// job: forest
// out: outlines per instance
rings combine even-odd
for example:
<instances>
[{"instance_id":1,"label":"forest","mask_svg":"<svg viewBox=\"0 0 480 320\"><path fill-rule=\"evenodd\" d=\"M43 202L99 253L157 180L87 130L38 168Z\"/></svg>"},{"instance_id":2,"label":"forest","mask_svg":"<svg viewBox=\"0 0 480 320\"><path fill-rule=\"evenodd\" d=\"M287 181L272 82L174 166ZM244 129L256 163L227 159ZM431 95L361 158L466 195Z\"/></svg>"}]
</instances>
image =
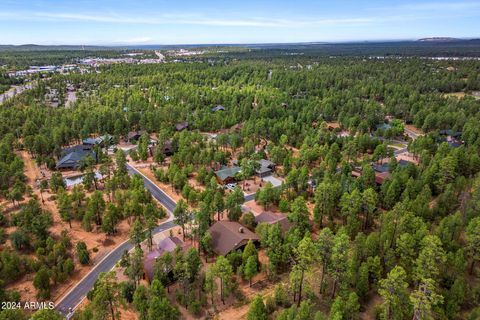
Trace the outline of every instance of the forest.
<instances>
[{"instance_id":1,"label":"forest","mask_svg":"<svg viewBox=\"0 0 480 320\"><path fill-rule=\"evenodd\" d=\"M344 48L345 55L330 56L313 49L294 48L305 54L285 55L290 49L249 48L189 58L182 62L145 65L123 64L99 67L98 73L55 75L0 105L0 301L22 301L22 294L11 287L19 280L31 278L37 299L45 300L80 267L91 265L91 249L82 241L71 241L69 234L72 224L89 234L115 235L124 225L135 248L118 262L125 275L120 282L114 272L102 273L87 297L88 302L75 314L74 319L118 319L128 311L137 319L211 318L236 306L245 306L244 319L476 319L480 318L480 103L475 95L480 89L480 60L435 60L422 57L432 47L424 46L405 57L369 58L376 46L358 55L354 49ZM186 251L176 250L156 260L153 280L144 281L142 260L153 244L152 230L167 214L152 198L139 175L128 176L127 163L141 163L146 160L156 181L179 197L173 215L184 240L194 245ZM256 192L255 202L265 209L285 214L291 227L284 233L278 224L257 224L251 213L242 211L244 183L240 182L230 193L215 178L215 172L236 160L241 170L235 178L239 181L251 179L259 159L268 159L277 165L276 173L283 183L275 189L269 182ZM118 145L135 129L144 132L129 154L95 147L96 159L84 158L79 169L86 177L81 185L68 189L55 165L63 149L87 138L111 134L113 146ZM222 219L238 222L260 237L257 246L251 242L225 256L213 254L210 227ZM27 65L73 61L78 51L13 52L0 52L0 64ZM76 89L78 98L72 106L48 107L44 96L53 88L64 94L68 85ZM26 175L26 157L44 171L52 172L50 179L33 184ZM403 142L413 160L402 166L391 144ZM0 319L28 319L28 311L0 309ZM52 209L44 204L52 202L66 228L60 232L52 231ZM271 289L245 295L260 274ZM149 154L149 138L155 136L157 145L172 144L172 154L165 155L159 147ZM478 47L460 48L451 44L446 50L468 56L479 55ZM54 310L44 310L33 314L32 319L63 319ZM379 183L373 167L386 164L389 177ZM8 77L0 76L0 89L13 84ZM188 122L188 130L175 130L176 123ZM389 48L394 55L407 49L402 46ZM403 131L408 127L419 133L412 138ZM214 142L205 138L205 133L216 133ZM224 111L212 112L212 106L224 106ZM102 173L103 179L97 181L95 169Z\"/></svg>"}]
</instances>

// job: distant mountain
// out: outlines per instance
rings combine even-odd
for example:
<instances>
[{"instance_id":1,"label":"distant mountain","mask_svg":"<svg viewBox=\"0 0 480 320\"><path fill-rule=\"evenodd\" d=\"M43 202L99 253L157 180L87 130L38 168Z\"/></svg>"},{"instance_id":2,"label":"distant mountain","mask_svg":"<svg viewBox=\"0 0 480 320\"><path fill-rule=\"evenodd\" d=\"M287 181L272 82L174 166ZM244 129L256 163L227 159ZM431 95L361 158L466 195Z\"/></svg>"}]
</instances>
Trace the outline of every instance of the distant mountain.
<instances>
[{"instance_id":1,"label":"distant mountain","mask_svg":"<svg viewBox=\"0 0 480 320\"><path fill-rule=\"evenodd\" d=\"M94 46L88 45L90 46L76 45L45 45L27 44L22 45L0 45L0 51L50 51L55 50L59 51L64 50L72 51L81 50L90 50L94 51L99 50L112 50L112 47L102 46Z\"/></svg>"},{"instance_id":2,"label":"distant mountain","mask_svg":"<svg viewBox=\"0 0 480 320\"><path fill-rule=\"evenodd\" d=\"M448 37L430 37L426 38L419 39L416 41L423 42L449 42L466 41L463 39Z\"/></svg>"}]
</instances>

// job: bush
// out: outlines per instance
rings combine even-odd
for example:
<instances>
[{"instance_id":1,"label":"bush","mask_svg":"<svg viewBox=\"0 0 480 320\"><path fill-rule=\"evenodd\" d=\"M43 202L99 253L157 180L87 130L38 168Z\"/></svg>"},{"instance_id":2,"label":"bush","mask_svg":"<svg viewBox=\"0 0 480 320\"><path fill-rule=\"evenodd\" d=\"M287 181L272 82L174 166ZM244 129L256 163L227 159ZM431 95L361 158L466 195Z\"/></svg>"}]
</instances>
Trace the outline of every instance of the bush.
<instances>
[{"instance_id":1,"label":"bush","mask_svg":"<svg viewBox=\"0 0 480 320\"><path fill-rule=\"evenodd\" d=\"M277 284L275 287L274 291L274 295L273 295L276 305L279 306L288 308L290 305L291 304L286 291L283 285L281 284Z\"/></svg>"},{"instance_id":2,"label":"bush","mask_svg":"<svg viewBox=\"0 0 480 320\"><path fill-rule=\"evenodd\" d=\"M275 301L273 297L272 296L268 296L265 301L265 304L267 312L270 315L274 312L277 306Z\"/></svg>"},{"instance_id":3,"label":"bush","mask_svg":"<svg viewBox=\"0 0 480 320\"><path fill-rule=\"evenodd\" d=\"M89 253L86 245L83 241L79 241L76 246L77 254L79 261L82 265L87 265L90 261Z\"/></svg>"},{"instance_id":4,"label":"bush","mask_svg":"<svg viewBox=\"0 0 480 320\"><path fill-rule=\"evenodd\" d=\"M201 302L194 300L193 302L192 300L188 307L188 312L195 316L199 316L201 314L202 308Z\"/></svg>"},{"instance_id":5,"label":"bush","mask_svg":"<svg viewBox=\"0 0 480 320\"><path fill-rule=\"evenodd\" d=\"M17 230L12 233L11 233L9 238L10 238L12 245L16 250L21 250L25 249L29 247L30 240L27 234L22 230Z\"/></svg>"},{"instance_id":6,"label":"bush","mask_svg":"<svg viewBox=\"0 0 480 320\"><path fill-rule=\"evenodd\" d=\"M129 282L121 282L121 294L124 299L129 303L132 303L133 301L133 296L135 291L135 287L133 283Z\"/></svg>"}]
</instances>

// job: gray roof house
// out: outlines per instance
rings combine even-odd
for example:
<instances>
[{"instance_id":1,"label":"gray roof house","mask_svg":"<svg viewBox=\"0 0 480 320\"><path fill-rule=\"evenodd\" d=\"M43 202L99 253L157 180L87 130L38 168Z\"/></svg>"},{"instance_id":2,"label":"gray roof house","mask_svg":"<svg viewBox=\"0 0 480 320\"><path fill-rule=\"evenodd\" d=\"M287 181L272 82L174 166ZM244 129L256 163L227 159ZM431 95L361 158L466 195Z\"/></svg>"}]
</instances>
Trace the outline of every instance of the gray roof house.
<instances>
[{"instance_id":1,"label":"gray roof house","mask_svg":"<svg viewBox=\"0 0 480 320\"><path fill-rule=\"evenodd\" d=\"M182 131L188 128L189 125L188 122L184 121L184 122L179 123L175 125L176 132L177 131Z\"/></svg>"},{"instance_id":2,"label":"gray roof house","mask_svg":"<svg viewBox=\"0 0 480 320\"><path fill-rule=\"evenodd\" d=\"M61 157L57 163L56 166L57 169L75 169L80 168L81 160L90 155L96 162L96 154L91 148L91 146L85 145L79 145L64 149L61 154Z\"/></svg>"},{"instance_id":3,"label":"gray roof house","mask_svg":"<svg viewBox=\"0 0 480 320\"><path fill-rule=\"evenodd\" d=\"M212 112L223 111L225 111L225 107L221 105L218 105L212 108L211 109Z\"/></svg>"},{"instance_id":4,"label":"gray roof house","mask_svg":"<svg viewBox=\"0 0 480 320\"><path fill-rule=\"evenodd\" d=\"M100 136L95 138L91 138L91 137L85 139L81 142L85 145L103 145L111 141L112 137L112 136L107 134L107 135Z\"/></svg>"},{"instance_id":5,"label":"gray roof house","mask_svg":"<svg viewBox=\"0 0 480 320\"><path fill-rule=\"evenodd\" d=\"M259 177L265 177L271 175L272 173L275 169L275 165L272 161L264 159L262 159L257 162L261 165L258 170L257 168L256 172Z\"/></svg>"}]
</instances>

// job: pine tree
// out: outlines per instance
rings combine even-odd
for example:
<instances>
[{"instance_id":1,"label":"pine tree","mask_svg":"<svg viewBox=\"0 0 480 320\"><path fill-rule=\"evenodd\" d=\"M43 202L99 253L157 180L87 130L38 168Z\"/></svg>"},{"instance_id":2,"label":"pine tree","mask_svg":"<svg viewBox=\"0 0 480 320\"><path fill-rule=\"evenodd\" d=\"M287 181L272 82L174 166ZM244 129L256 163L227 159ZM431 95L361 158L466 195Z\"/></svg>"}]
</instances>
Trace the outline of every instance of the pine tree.
<instances>
[{"instance_id":1,"label":"pine tree","mask_svg":"<svg viewBox=\"0 0 480 320\"><path fill-rule=\"evenodd\" d=\"M260 295L257 295L252 302L250 306L249 310L247 314L247 319L250 320L267 320L268 316L266 308L262 298Z\"/></svg>"}]
</instances>

